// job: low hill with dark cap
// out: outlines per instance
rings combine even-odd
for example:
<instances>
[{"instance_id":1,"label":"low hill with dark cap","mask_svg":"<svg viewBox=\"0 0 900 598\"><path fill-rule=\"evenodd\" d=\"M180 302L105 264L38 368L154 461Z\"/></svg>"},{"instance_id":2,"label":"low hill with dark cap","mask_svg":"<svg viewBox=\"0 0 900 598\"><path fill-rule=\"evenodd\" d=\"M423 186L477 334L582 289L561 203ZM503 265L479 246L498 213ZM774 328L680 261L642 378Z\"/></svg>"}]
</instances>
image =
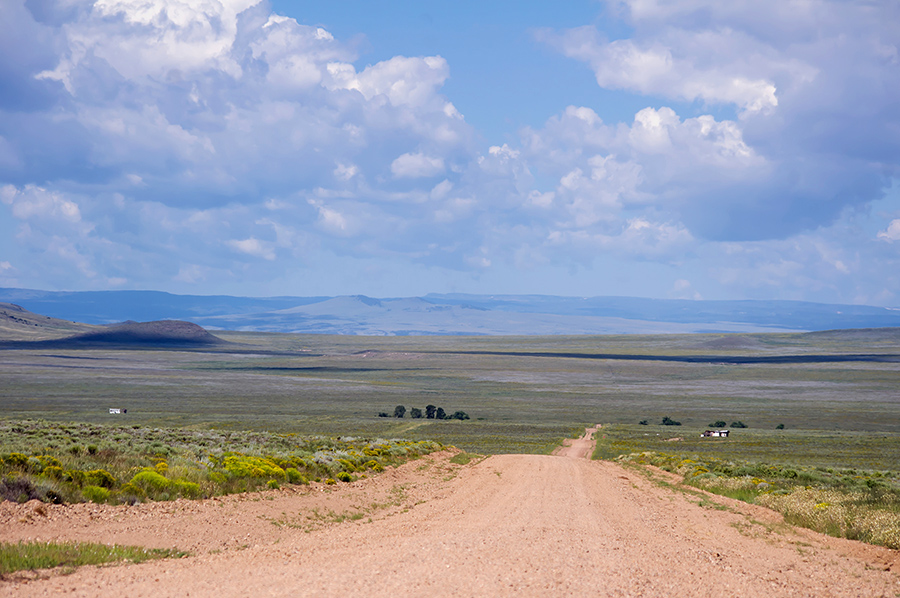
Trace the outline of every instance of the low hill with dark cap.
<instances>
[{"instance_id":1,"label":"low hill with dark cap","mask_svg":"<svg viewBox=\"0 0 900 598\"><path fill-rule=\"evenodd\" d=\"M227 342L209 333L199 325L190 322L173 320L163 320L148 322L128 322L107 327L101 330L84 333L63 340L67 342L82 344L140 345L172 345L189 346L221 344Z\"/></svg>"}]
</instances>

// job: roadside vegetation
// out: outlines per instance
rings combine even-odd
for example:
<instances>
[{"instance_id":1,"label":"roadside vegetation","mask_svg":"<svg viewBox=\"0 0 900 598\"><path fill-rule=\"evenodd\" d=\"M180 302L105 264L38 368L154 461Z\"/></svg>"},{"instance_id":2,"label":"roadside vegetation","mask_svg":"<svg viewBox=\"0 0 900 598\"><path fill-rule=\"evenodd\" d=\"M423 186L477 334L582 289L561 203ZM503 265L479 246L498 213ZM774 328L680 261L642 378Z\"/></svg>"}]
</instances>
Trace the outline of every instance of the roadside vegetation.
<instances>
[{"instance_id":1,"label":"roadside vegetation","mask_svg":"<svg viewBox=\"0 0 900 598\"><path fill-rule=\"evenodd\" d=\"M68 542L33 542L0 543L0 580L3 576L19 571L30 571L60 567L73 569L85 565L97 565L116 562L135 563L164 558L181 558L188 553L170 549L152 549L140 547Z\"/></svg>"},{"instance_id":2,"label":"roadside vegetation","mask_svg":"<svg viewBox=\"0 0 900 598\"><path fill-rule=\"evenodd\" d=\"M200 498L319 481L326 483L348 482L442 448L437 442L354 438L301 437L294 434L153 428L54 423L36 420L0 421L0 499L22 502L35 499L50 503L90 502L115 504L181 498Z\"/></svg>"},{"instance_id":3,"label":"roadside vegetation","mask_svg":"<svg viewBox=\"0 0 900 598\"><path fill-rule=\"evenodd\" d=\"M834 536L858 540L900 550L900 474L898 466L897 438L888 435L840 434L821 432L748 431L743 429L724 439L691 439L650 436L646 429L622 425L605 427L594 456L628 464L651 465L681 476L685 484L711 492L773 509L783 514L787 522ZM858 451L854 462L890 466L884 469L834 465L847 457L848 448ZM751 446L762 460L750 460L739 458ZM815 456L808 451L787 452L790 446L816 447ZM864 451L872 451L869 460L863 456Z\"/></svg>"}]
</instances>

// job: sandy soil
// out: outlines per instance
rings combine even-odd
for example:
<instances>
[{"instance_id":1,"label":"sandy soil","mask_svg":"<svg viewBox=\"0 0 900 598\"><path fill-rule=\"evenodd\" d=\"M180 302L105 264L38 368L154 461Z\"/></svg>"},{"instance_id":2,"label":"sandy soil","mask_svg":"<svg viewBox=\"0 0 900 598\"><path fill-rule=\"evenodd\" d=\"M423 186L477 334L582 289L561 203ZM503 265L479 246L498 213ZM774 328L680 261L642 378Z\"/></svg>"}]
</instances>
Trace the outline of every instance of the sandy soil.
<instances>
[{"instance_id":1,"label":"sandy soil","mask_svg":"<svg viewBox=\"0 0 900 598\"><path fill-rule=\"evenodd\" d=\"M192 552L190 557L139 564L81 568L69 576L50 572L19 574L0 582L0 596L173 596L388 596L724 596L900 596L900 553L787 527L774 512L719 497L674 489L661 483L676 481L663 472L645 472L589 460L593 427L554 456L498 455L460 467L449 462L452 452L437 453L374 477L338 487L315 486L195 502L182 501L125 507L0 504L0 540L66 539L180 548Z\"/></svg>"}]
</instances>

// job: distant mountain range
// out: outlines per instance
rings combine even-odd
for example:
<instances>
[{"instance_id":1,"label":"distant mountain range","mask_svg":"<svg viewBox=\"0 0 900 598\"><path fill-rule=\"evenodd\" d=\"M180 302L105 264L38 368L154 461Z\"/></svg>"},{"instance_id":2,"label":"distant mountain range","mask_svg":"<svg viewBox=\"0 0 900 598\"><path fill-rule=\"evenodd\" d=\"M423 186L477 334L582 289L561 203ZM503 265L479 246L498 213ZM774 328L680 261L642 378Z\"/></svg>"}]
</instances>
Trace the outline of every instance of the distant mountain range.
<instances>
[{"instance_id":1,"label":"distant mountain range","mask_svg":"<svg viewBox=\"0 0 900 598\"><path fill-rule=\"evenodd\" d=\"M16 303L33 312L56 318L91 324L109 324L127 321L186 320L210 329L361 335L526 335L727 332L788 332L859 328L900 327L900 309L854 305L840 305L790 301L704 301L606 297L580 298L537 295L494 295L434 294L410 298L372 298L364 296L318 297L248 297L180 295L154 291L117 291L57 292L0 287L0 302Z\"/></svg>"}]
</instances>

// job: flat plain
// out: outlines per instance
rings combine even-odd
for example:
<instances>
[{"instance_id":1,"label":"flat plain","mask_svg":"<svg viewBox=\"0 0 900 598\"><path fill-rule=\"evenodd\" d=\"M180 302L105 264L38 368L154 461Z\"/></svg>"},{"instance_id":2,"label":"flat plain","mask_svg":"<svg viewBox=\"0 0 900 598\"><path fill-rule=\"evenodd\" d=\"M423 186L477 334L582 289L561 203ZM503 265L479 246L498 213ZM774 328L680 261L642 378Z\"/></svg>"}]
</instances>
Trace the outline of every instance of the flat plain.
<instances>
[{"instance_id":1,"label":"flat plain","mask_svg":"<svg viewBox=\"0 0 900 598\"><path fill-rule=\"evenodd\" d=\"M673 436L699 448L729 446L750 458L779 459L837 466L900 469L900 330L890 329L801 334L513 337L373 337L216 332L230 343L194 349L156 347L13 343L0 350L0 408L4 417L130 425L262 430L286 433L428 439L480 453L549 453L563 439L594 423L616 424L628 431L628 450L662 449ZM428 404L471 415L468 421L378 417L401 405L423 409ZM748 425L719 445L692 440L715 420ZM659 425L664 416L683 423L677 427ZM109 415L109 408L127 409L127 415Z\"/></svg>"}]
</instances>

